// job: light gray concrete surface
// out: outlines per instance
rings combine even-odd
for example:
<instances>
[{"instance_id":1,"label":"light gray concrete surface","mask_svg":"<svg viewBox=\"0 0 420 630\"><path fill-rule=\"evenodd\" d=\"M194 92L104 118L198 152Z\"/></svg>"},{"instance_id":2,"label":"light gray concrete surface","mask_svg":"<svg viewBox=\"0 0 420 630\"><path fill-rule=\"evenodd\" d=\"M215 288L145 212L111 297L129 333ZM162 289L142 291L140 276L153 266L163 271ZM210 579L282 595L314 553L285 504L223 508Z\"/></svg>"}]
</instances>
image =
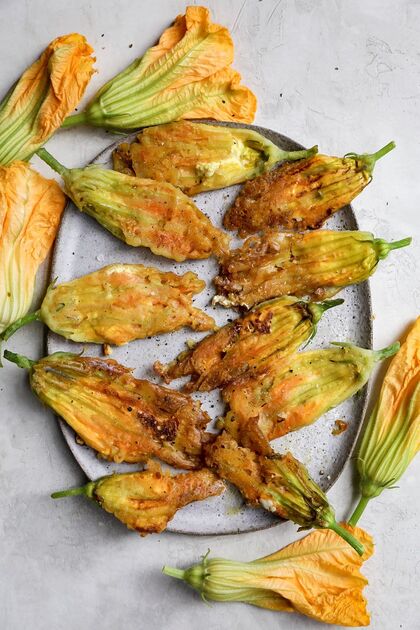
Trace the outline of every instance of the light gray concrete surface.
<instances>
[{"instance_id":1,"label":"light gray concrete surface","mask_svg":"<svg viewBox=\"0 0 420 630\"><path fill-rule=\"evenodd\" d=\"M419 253L420 73L420 3L415 0L359 0L355 1L275 0L208 0L215 20L229 27L236 43L236 67L259 97L256 123L275 129L309 146L318 142L322 151L332 154L375 149L394 138L399 148L378 165L374 182L355 202L361 227L387 238L415 237L414 244L383 263L372 280L375 347L391 343L420 311ZM270 628L309 630L321 626L302 617L269 612L238 604L205 606L196 595L159 572L164 563L183 567L197 560L209 547L214 555L246 560L270 553L297 538L296 528L288 523L265 532L237 536L205 538L166 534L141 539L95 506L78 499L54 503L49 497L51 491L83 482L83 476L68 451L53 416L30 395L25 374L9 364L0 372L0 508L2 532L0 558L0 629L75 630L99 627L103 630L148 628L174 630L199 627L203 630ZM150 45L185 4L179 1L75 0L71 2L0 0L0 24L1 94L54 36L74 31L84 33L96 50L98 74L92 81L88 95ZM420 561L418 552L419 460L408 471L396 490L387 491L371 505L361 523L375 536L376 553L363 569L370 583L366 591L374 630L414 630L420 627L418 604ZM61 161L71 166L84 164L111 141L108 134L85 129L59 133L48 145ZM329 495L340 517L348 516L353 505L352 468L350 463ZM13 348L35 358L42 353L42 331L34 324L13 339Z\"/></svg>"}]
</instances>

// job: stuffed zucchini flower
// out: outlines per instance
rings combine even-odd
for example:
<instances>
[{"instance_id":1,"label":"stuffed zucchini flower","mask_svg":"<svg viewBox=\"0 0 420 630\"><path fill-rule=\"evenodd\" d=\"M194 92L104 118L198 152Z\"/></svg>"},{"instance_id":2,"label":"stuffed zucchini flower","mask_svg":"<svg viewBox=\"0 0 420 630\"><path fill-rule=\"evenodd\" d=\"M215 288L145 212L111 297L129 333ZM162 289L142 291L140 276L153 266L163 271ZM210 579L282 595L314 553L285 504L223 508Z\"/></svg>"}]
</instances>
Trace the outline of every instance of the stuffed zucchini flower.
<instances>
[{"instance_id":1,"label":"stuffed zucchini flower","mask_svg":"<svg viewBox=\"0 0 420 630\"><path fill-rule=\"evenodd\" d=\"M200 6L191 6L186 8L186 13L177 17L173 25L164 31L158 43L102 87L84 111L67 119L65 127L81 124L86 124L113 129L132 129L169 122L183 118L210 118L240 122L253 122L256 106L256 99L253 93L240 83L241 76L230 67L233 60L233 43L227 28L211 22L208 9Z\"/></svg>"},{"instance_id":2,"label":"stuffed zucchini flower","mask_svg":"<svg viewBox=\"0 0 420 630\"><path fill-rule=\"evenodd\" d=\"M357 393L367 382L376 364L380 361L395 354L399 348L398 342L378 351L360 348L349 343L333 343L334 347L304 352L299 352L279 359L274 355L261 363L255 372L246 373L229 384L223 391L223 398L229 404L230 410L219 424L227 430L242 444L260 452L269 452L268 442L313 423L324 414Z\"/></svg>"},{"instance_id":3,"label":"stuffed zucchini flower","mask_svg":"<svg viewBox=\"0 0 420 630\"><path fill-rule=\"evenodd\" d=\"M280 148L255 130L244 127L229 127L217 124L206 124L190 121L178 121L163 125L149 127L141 131L134 142L121 144L113 153L113 169L127 174L150 178L171 183L190 196L200 192L218 189L244 182L270 170L279 162L301 160L317 153L317 146L307 150L287 151Z\"/></svg>"},{"instance_id":4,"label":"stuffed zucchini flower","mask_svg":"<svg viewBox=\"0 0 420 630\"><path fill-rule=\"evenodd\" d=\"M213 254L226 254L228 248L229 236L214 226L206 215L195 205L193 201L172 184L129 176L95 164L82 168L67 169L43 148L36 153L57 172L62 175L66 193L80 210L91 216L116 237L133 247L147 247L154 253L180 262L189 259L207 258Z\"/></svg>"},{"instance_id":5,"label":"stuffed zucchini flower","mask_svg":"<svg viewBox=\"0 0 420 630\"><path fill-rule=\"evenodd\" d=\"M180 392L159 386L147 380L134 378L132 370L111 359L104 359L59 352L36 361L6 350L3 357L29 372L31 388L35 395L63 419L77 434L84 443L97 451L103 458L119 463L124 462L131 463L144 462L154 456L176 467L188 469L201 468L202 445L210 438L205 428L210 420L208 415L201 407L199 402Z\"/></svg>"},{"instance_id":6,"label":"stuffed zucchini flower","mask_svg":"<svg viewBox=\"0 0 420 630\"><path fill-rule=\"evenodd\" d=\"M364 552L363 544L359 541L345 528L336 521L334 511L322 489L311 478L306 467L289 452L281 455L272 451L267 455L257 454L251 449L238 446L237 442L226 432L221 432L214 441L204 445L205 459L206 465L213 470L223 479L235 485L249 505L257 508L261 507L280 518L290 520L304 529L316 528L333 530L362 556Z\"/></svg>"},{"instance_id":7,"label":"stuffed zucchini flower","mask_svg":"<svg viewBox=\"0 0 420 630\"><path fill-rule=\"evenodd\" d=\"M142 536L163 531L178 510L190 503L219 495L226 489L223 483L213 472L203 469L183 474L172 475L167 471L163 471L157 462L152 460L148 462L148 469L134 473L114 474L92 481L81 487L53 493L52 499L81 495L98 503L103 509L112 514L130 529L136 531Z\"/></svg>"},{"instance_id":8,"label":"stuffed zucchini flower","mask_svg":"<svg viewBox=\"0 0 420 630\"><path fill-rule=\"evenodd\" d=\"M8 165L15 160L28 160L49 138L61 125L64 120L75 108L79 102L94 71L92 66L95 60L92 56L93 50L82 35L76 33L59 37L52 41L37 61L30 66L6 95L0 105L0 164Z\"/></svg>"},{"instance_id":9,"label":"stuffed zucchini flower","mask_svg":"<svg viewBox=\"0 0 420 630\"><path fill-rule=\"evenodd\" d=\"M192 296L204 289L205 283L190 271L180 276L170 272L162 272L155 268L128 264L116 263L66 283L50 285L39 310L26 315L9 326L0 336L0 340L7 340L21 327L35 320L42 321L55 333L73 341L122 345L136 339L142 339L150 336L173 331L188 325L194 330L209 330L215 327L215 321L199 309L192 306Z\"/></svg>"},{"instance_id":10,"label":"stuffed zucchini flower","mask_svg":"<svg viewBox=\"0 0 420 630\"><path fill-rule=\"evenodd\" d=\"M58 184L52 180L47 180L25 163L17 161L8 167L0 166L0 332L27 313L31 304L34 290L36 273L40 265L46 257L54 240L66 199Z\"/></svg>"}]
</instances>

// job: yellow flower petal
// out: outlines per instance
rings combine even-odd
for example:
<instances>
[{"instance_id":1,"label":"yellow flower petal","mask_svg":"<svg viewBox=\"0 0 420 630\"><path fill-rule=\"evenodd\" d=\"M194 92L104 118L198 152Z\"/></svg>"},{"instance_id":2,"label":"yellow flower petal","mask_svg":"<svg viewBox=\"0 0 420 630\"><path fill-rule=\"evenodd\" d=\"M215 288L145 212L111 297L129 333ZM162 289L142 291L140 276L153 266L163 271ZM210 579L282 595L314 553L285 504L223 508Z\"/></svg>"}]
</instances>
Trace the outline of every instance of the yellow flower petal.
<instances>
[{"instance_id":1,"label":"yellow flower petal","mask_svg":"<svg viewBox=\"0 0 420 630\"><path fill-rule=\"evenodd\" d=\"M419 316L408 334L400 350L391 362L384 380L380 395L380 405L376 421L377 426L376 439L382 441L389 437L390 430L397 434L398 432L397 419L401 421L407 412L408 403L412 401L411 415L412 421L407 429L410 445L409 450L413 457L420 448L420 319Z\"/></svg>"},{"instance_id":2,"label":"yellow flower petal","mask_svg":"<svg viewBox=\"0 0 420 630\"><path fill-rule=\"evenodd\" d=\"M205 118L242 123L250 123L254 120L257 104L256 98L252 91L241 83L241 77L239 73L230 68L225 68L198 84L201 93L197 95L197 102L192 103L192 107L180 117L186 119Z\"/></svg>"},{"instance_id":3,"label":"yellow flower petal","mask_svg":"<svg viewBox=\"0 0 420 630\"><path fill-rule=\"evenodd\" d=\"M38 268L47 255L54 240L66 199L58 184L53 180L47 180L23 162L14 162L10 167L0 167L0 332L11 323L24 315L29 309L33 294L35 278Z\"/></svg>"},{"instance_id":4,"label":"yellow flower petal","mask_svg":"<svg viewBox=\"0 0 420 630\"><path fill-rule=\"evenodd\" d=\"M14 160L28 160L36 150L46 142L78 104L92 75L94 59L91 55L93 50L82 35L72 34L56 38L51 42L39 59L28 68L0 104L0 164L9 164Z\"/></svg>"},{"instance_id":5,"label":"yellow flower petal","mask_svg":"<svg viewBox=\"0 0 420 630\"><path fill-rule=\"evenodd\" d=\"M138 78L142 77L147 74L146 70L159 59L164 63L163 56L168 54L177 57L182 53L187 52L194 46L191 62L183 64L178 83L174 83L171 88L177 87L190 81L196 81L206 77L233 62L234 47L228 29L222 26L211 22L209 9L199 6L191 6L186 9L185 15L179 15L171 26L163 32L157 45L149 49L142 58L139 67Z\"/></svg>"},{"instance_id":6,"label":"yellow flower petal","mask_svg":"<svg viewBox=\"0 0 420 630\"><path fill-rule=\"evenodd\" d=\"M219 120L232 120L240 122L252 122L255 112L256 100L251 91L240 83L240 75L230 68L233 58L233 43L228 29L211 21L209 11L204 7L187 7L185 15L178 16L173 25L164 31L157 45L151 48L140 58L102 87L84 112L71 117L64 123L66 127L84 123L115 129L133 129L187 118L210 117Z\"/></svg>"},{"instance_id":7,"label":"yellow flower petal","mask_svg":"<svg viewBox=\"0 0 420 630\"><path fill-rule=\"evenodd\" d=\"M392 486L402 475L420 448L420 317L418 317L397 354L391 362L383 382L378 402L367 423L357 458L357 465L361 480L362 502L351 519L359 518L368 500L380 494L384 488Z\"/></svg>"},{"instance_id":8,"label":"yellow flower petal","mask_svg":"<svg viewBox=\"0 0 420 630\"><path fill-rule=\"evenodd\" d=\"M336 534L329 530L316 530L300 540L275 553L256 562L265 565L269 571L260 581L261 588L268 588L277 592L287 599L296 611L326 623L350 626L365 626L369 624L369 615L366 609L366 600L361 592L368 582L359 570L362 564L373 553L373 543L371 538L363 529L346 527L365 545L365 555L361 558ZM270 564L280 562L280 571L272 571Z\"/></svg>"}]
</instances>

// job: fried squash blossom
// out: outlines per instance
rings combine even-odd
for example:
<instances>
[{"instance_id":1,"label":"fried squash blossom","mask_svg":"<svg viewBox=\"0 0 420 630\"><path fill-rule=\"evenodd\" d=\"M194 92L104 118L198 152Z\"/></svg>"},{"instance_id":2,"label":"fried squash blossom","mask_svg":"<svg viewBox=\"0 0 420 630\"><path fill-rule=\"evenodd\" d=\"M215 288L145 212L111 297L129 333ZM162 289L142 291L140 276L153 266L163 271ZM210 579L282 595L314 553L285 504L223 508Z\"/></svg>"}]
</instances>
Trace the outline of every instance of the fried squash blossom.
<instances>
[{"instance_id":1,"label":"fried squash blossom","mask_svg":"<svg viewBox=\"0 0 420 630\"><path fill-rule=\"evenodd\" d=\"M211 418L202 410L198 401L193 401L189 396L132 376L132 371L113 360L57 352L38 361L34 361L6 350L3 356L23 368L29 369L31 389L41 401L52 409L75 431L82 441L95 450L104 458L111 461L133 463L146 461L151 457L156 457L176 467L188 469L200 468L202 458L202 444L210 437L204 430Z\"/></svg>"},{"instance_id":2,"label":"fried squash blossom","mask_svg":"<svg viewBox=\"0 0 420 630\"><path fill-rule=\"evenodd\" d=\"M203 290L206 284L190 271L180 276L170 272L162 272L157 269L133 264L113 264L69 282L49 287L39 310L25 316L10 326L0 335L0 339L7 340L21 327L34 320L42 321L51 331L73 341L122 345L131 341L176 330L184 326L189 326L194 330L204 331L215 327L214 320L199 309L193 307L191 301L193 295Z\"/></svg>"}]
</instances>

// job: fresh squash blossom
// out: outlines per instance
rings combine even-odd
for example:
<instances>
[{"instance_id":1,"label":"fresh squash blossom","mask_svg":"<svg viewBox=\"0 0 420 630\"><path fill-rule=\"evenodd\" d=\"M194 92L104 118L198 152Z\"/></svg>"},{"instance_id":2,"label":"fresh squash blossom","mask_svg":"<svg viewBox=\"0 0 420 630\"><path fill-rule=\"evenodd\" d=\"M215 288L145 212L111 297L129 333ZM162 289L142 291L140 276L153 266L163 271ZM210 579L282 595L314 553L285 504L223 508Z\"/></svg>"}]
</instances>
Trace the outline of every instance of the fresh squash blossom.
<instances>
[{"instance_id":1,"label":"fresh squash blossom","mask_svg":"<svg viewBox=\"0 0 420 630\"><path fill-rule=\"evenodd\" d=\"M392 487L401 477L420 448L420 317L418 317L407 336L399 351L392 360L384 379L377 403L367 423L356 460L360 481L361 499L350 521L356 524L370 499L379 496L384 489Z\"/></svg>"},{"instance_id":2,"label":"fresh squash blossom","mask_svg":"<svg viewBox=\"0 0 420 630\"><path fill-rule=\"evenodd\" d=\"M203 600L213 600L221 602L237 601L276 611L300 613L324 623L353 627L369 625L370 620L363 591L368 582L360 571L361 564L373 554L373 540L364 530L343 525L363 543L365 550L362 558L332 530L316 530L303 538L270 555L251 562L242 562L204 556L200 563L183 570L165 566L162 571L167 575L183 580L202 595Z\"/></svg>"},{"instance_id":3,"label":"fresh squash blossom","mask_svg":"<svg viewBox=\"0 0 420 630\"><path fill-rule=\"evenodd\" d=\"M65 196L55 181L46 179L24 162L17 161L8 167L0 166L0 332L13 322L25 315L29 309L32 300L37 270L47 255L54 240L62 212L66 203Z\"/></svg>"},{"instance_id":4,"label":"fresh squash blossom","mask_svg":"<svg viewBox=\"0 0 420 630\"><path fill-rule=\"evenodd\" d=\"M177 17L173 25L164 31L158 43L102 87L84 111L68 118L64 125L68 127L79 124L86 124L113 129L131 129L160 124L183 118L211 118L219 120L232 120L238 122L253 122L256 106L256 98L248 88L242 85L240 75L230 67L233 60L233 43L228 29L212 22L207 7L191 6L186 8L186 13Z\"/></svg>"},{"instance_id":5,"label":"fresh squash blossom","mask_svg":"<svg viewBox=\"0 0 420 630\"><path fill-rule=\"evenodd\" d=\"M93 73L93 64L95 60L92 56L93 50L82 35L76 33L59 37L52 41L37 61L30 66L7 94L0 104L0 164L8 165L15 160L28 160L49 138L61 125L64 120L75 108L79 102Z\"/></svg>"}]
</instances>

